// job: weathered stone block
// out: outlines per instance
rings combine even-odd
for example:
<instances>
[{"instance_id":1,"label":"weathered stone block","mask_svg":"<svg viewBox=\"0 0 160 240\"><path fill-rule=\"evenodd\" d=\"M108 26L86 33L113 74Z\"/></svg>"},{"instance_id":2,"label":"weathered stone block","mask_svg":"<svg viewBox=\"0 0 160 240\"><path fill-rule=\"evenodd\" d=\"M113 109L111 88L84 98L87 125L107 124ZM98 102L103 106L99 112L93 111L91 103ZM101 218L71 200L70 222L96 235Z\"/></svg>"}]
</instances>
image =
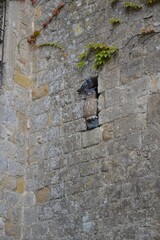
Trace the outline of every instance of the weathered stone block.
<instances>
[{"instance_id":1,"label":"weathered stone block","mask_svg":"<svg viewBox=\"0 0 160 240\"><path fill-rule=\"evenodd\" d=\"M50 96L46 96L43 98L37 99L36 101L32 101L30 104L29 114L30 116L39 115L49 111L51 107L51 100Z\"/></svg>"},{"instance_id":2,"label":"weathered stone block","mask_svg":"<svg viewBox=\"0 0 160 240\"><path fill-rule=\"evenodd\" d=\"M106 90L106 89L110 89L118 86L120 81L120 70L119 68L115 68L110 70L107 69L107 67L104 67L102 71L101 71L99 76L98 79L98 92L100 93Z\"/></svg>"},{"instance_id":3,"label":"weathered stone block","mask_svg":"<svg viewBox=\"0 0 160 240\"><path fill-rule=\"evenodd\" d=\"M107 157L108 155L108 151L107 144L104 142L100 142L98 145L92 146L89 148L90 152L90 155L91 159L97 159L97 160L103 157ZM85 155L84 157L86 158Z\"/></svg>"},{"instance_id":4,"label":"weathered stone block","mask_svg":"<svg viewBox=\"0 0 160 240\"><path fill-rule=\"evenodd\" d=\"M33 180L35 178L36 174L37 173L39 168L38 169L38 164L36 163L31 163L33 164L29 164L27 167L26 172L26 180L31 179Z\"/></svg>"},{"instance_id":5,"label":"weathered stone block","mask_svg":"<svg viewBox=\"0 0 160 240\"><path fill-rule=\"evenodd\" d=\"M130 133L135 131L137 127L136 124L136 116L134 115L132 116L130 116L120 119L114 121L115 137L120 137L130 134Z\"/></svg>"},{"instance_id":6,"label":"weathered stone block","mask_svg":"<svg viewBox=\"0 0 160 240\"><path fill-rule=\"evenodd\" d=\"M22 211L21 205L18 204L16 205L12 208L10 212L10 216L12 217L12 221L15 223L20 224L22 219L21 211ZM23 203L21 201L18 202ZM22 199L21 195L20 198Z\"/></svg>"},{"instance_id":7,"label":"weathered stone block","mask_svg":"<svg viewBox=\"0 0 160 240\"><path fill-rule=\"evenodd\" d=\"M105 124L100 127L100 129L102 133L102 137L103 141L107 142L108 141L112 138L113 138L113 124L111 123L107 123L109 124Z\"/></svg>"},{"instance_id":8,"label":"weathered stone block","mask_svg":"<svg viewBox=\"0 0 160 240\"><path fill-rule=\"evenodd\" d=\"M143 72L145 71L144 68L144 62L142 58L138 58L136 59L132 59L130 62L123 64L123 67L121 67L121 72L120 76L121 74L120 80L121 84L127 84L131 82L135 81L142 76Z\"/></svg>"},{"instance_id":9,"label":"weathered stone block","mask_svg":"<svg viewBox=\"0 0 160 240\"><path fill-rule=\"evenodd\" d=\"M14 130L17 125L17 120L16 113L13 107L9 105L7 107L7 103L6 106L0 106L1 115L0 116L0 122L7 125L7 129L10 131L14 131Z\"/></svg>"},{"instance_id":10,"label":"weathered stone block","mask_svg":"<svg viewBox=\"0 0 160 240\"><path fill-rule=\"evenodd\" d=\"M25 189L25 182L23 177L18 177L16 183L16 191L20 193L23 193Z\"/></svg>"},{"instance_id":11,"label":"weathered stone block","mask_svg":"<svg viewBox=\"0 0 160 240\"><path fill-rule=\"evenodd\" d=\"M16 178L14 176L8 175L7 174L5 175L3 177L3 174L1 180L0 189L2 190L6 189L15 190L16 186Z\"/></svg>"},{"instance_id":12,"label":"weathered stone block","mask_svg":"<svg viewBox=\"0 0 160 240\"><path fill-rule=\"evenodd\" d=\"M77 194L84 191L85 190L84 185L84 178L80 178L82 179L78 179L80 180L76 182L68 181L65 183L65 191L68 195Z\"/></svg>"},{"instance_id":13,"label":"weathered stone block","mask_svg":"<svg viewBox=\"0 0 160 240\"><path fill-rule=\"evenodd\" d=\"M103 94L101 93L98 98L98 112L102 111L105 107L105 101L104 92Z\"/></svg>"},{"instance_id":14,"label":"weathered stone block","mask_svg":"<svg viewBox=\"0 0 160 240\"><path fill-rule=\"evenodd\" d=\"M70 152L73 151L77 150L81 148L81 134L77 133L77 134L68 135L66 138L62 138L61 142L63 147L63 150L65 154Z\"/></svg>"},{"instance_id":15,"label":"weathered stone block","mask_svg":"<svg viewBox=\"0 0 160 240\"><path fill-rule=\"evenodd\" d=\"M46 84L44 85L42 85L37 88L33 88L32 93L32 100L34 100L42 98L48 95L48 90L49 92L48 85Z\"/></svg>"},{"instance_id":16,"label":"weathered stone block","mask_svg":"<svg viewBox=\"0 0 160 240\"><path fill-rule=\"evenodd\" d=\"M24 208L24 223L28 226L31 224L35 223L36 221L37 223L38 217L38 208L36 207L28 207L30 208L26 207L28 208Z\"/></svg>"},{"instance_id":17,"label":"weathered stone block","mask_svg":"<svg viewBox=\"0 0 160 240\"><path fill-rule=\"evenodd\" d=\"M149 76L145 75L144 75L140 78L139 78L134 82L129 83L126 87L125 89L123 86L125 98L131 100L132 98L132 101L136 99L135 98L141 97L146 95L149 94L149 80L150 82Z\"/></svg>"},{"instance_id":18,"label":"weathered stone block","mask_svg":"<svg viewBox=\"0 0 160 240\"><path fill-rule=\"evenodd\" d=\"M23 163L25 159L24 158L24 154L22 158L23 159L19 159L18 157L18 161L15 161L15 158L10 158L8 161L8 170L10 173L11 174L15 176L20 175L18 176L24 175L25 170L24 165ZM25 153L24 151L23 154Z\"/></svg>"},{"instance_id":19,"label":"weathered stone block","mask_svg":"<svg viewBox=\"0 0 160 240\"><path fill-rule=\"evenodd\" d=\"M19 91L18 94L17 92L18 96L16 96L15 103L15 107L17 111L18 112L25 115L28 115L28 98L23 98L25 97L22 98L23 95L20 95Z\"/></svg>"},{"instance_id":20,"label":"weathered stone block","mask_svg":"<svg viewBox=\"0 0 160 240\"><path fill-rule=\"evenodd\" d=\"M48 115L46 112L45 114L43 114L36 116L32 117L30 123L30 128L31 132L34 132L39 131L46 128L49 122Z\"/></svg>"},{"instance_id":21,"label":"weathered stone block","mask_svg":"<svg viewBox=\"0 0 160 240\"><path fill-rule=\"evenodd\" d=\"M29 89L34 85L33 81L27 76L24 75L19 72L15 72L14 79L15 82L24 88Z\"/></svg>"},{"instance_id":22,"label":"weathered stone block","mask_svg":"<svg viewBox=\"0 0 160 240\"><path fill-rule=\"evenodd\" d=\"M125 175L123 174L125 174L124 163L119 161L118 156L115 157L111 159L110 159L104 163L103 164L101 169L103 178L103 181L109 184L119 183L120 182L124 180L125 179Z\"/></svg>"},{"instance_id":23,"label":"weathered stone block","mask_svg":"<svg viewBox=\"0 0 160 240\"><path fill-rule=\"evenodd\" d=\"M84 114L83 111L84 102L82 101L78 103L73 105L67 105L64 109L63 107L62 115L62 119L64 123L67 122L75 120L83 117Z\"/></svg>"},{"instance_id":24,"label":"weathered stone block","mask_svg":"<svg viewBox=\"0 0 160 240\"><path fill-rule=\"evenodd\" d=\"M137 99L137 112L140 113L146 113L147 111L147 97L149 96L146 95L138 98Z\"/></svg>"},{"instance_id":25,"label":"weathered stone block","mask_svg":"<svg viewBox=\"0 0 160 240\"><path fill-rule=\"evenodd\" d=\"M48 203L47 205L43 206L42 210L41 210L39 215L39 219L44 221L45 220L49 220L53 218L54 214L53 210L52 209L52 205L51 207Z\"/></svg>"},{"instance_id":26,"label":"weathered stone block","mask_svg":"<svg viewBox=\"0 0 160 240\"><path fill-rule=\"evenodd\" d=\"M84 118L77 120L69 122L70 123L64 123L62 127L60 128L60 132L62 136L65 135L70 134L74 134L76 132L86 131L86 123Z\"/></svg>"},{"instance_id":27,"label":"weathered stone block","mask_svg":"<svg viewBox=\"0 0 160 240\"><path fill-rule=\"evenodd\" d=\"M122 108L118 106L113 107L102 110L99 114L99 123L100 125L111 122L122 117Z\"/></svg>"},{"instance_id":28,"label":"weathered stone block","mask_svg":"<svg viewBox=\"0 0 160 240\"><path fill-rule=\"evenodd\" d=\"M123 104L122 107L122 116L124 117L138 113L137 112L137 103L134 99L134 101L130 100L132 101L127 101L127 103Z\"/></svg>"},{"instance_id":29,"label":"weathered stone block","mask_svg":"<svg viewBox=\"0 0 160 240\"><path fill-rule=\"evenodd\" d=\"M139 149L141 149L141 132L139 131L135 131L134 133L130 134L127 136L126 135L125 141L125 145L127 149L132 150L136 148Z\"/></svg>"},{"instance_id":30,"label":"weathered stone block","mask_svg":"<svg viewBox=\"0 0 160 240\"><path fill-rule=\"evenodd\" d=\"M97 129L93 129L89 131L87 131L82 133L82 146L83 148L98 144L101 140L102 136L101 138L102 135L100 129L101 128L95 128Z\"/></svg>"},{"instance_id":31,"label":"weathered stone block","mask_svg":"<svg viewBox=\"0 0 160 240\"><path fill-rule=\"evenodd\" d=\"M102 176L101 176L97 174L93 174L95 175L86 176L85 180L84 178L84 182L83 185L84 183L84 188L85 190L89 190L101 187L103 186Z\"/></svg>"},{"instance_id":32,"label":"weathered stone block","mask_svg":"<svg viewBox=\"0 0 160 240\"><path fill-rule=\"evenodd\" d=\"M40 238L43 239L44 237L45 235L46 237L49 227L49 225L47 225L47 221L46 223L43 223L43 225L39 223L40 224L36 223L31 226L31 228L32 236L37 236L36 237L36 239L35 238L35 237L33 238L36 240L40 239Z\"/></svg>"},{"instance_id":33,"label":"weathered stone block","mask_svg":"<svg viewBox=\"0 0 160 240\"><path fill-rule=\"evenodd\" d=\"M61 107L65 107L66 105L72 103L70 104L74 104L75 90L74 88L68 88L70 89L65 89L65 90L60 92L58 96L59 96L59 102Z\"/></svg>"},{"instance_id":34,"label":"weathered stone block","mask_svg":"<svg viewBox=\"0 0 160 240\"><path fill-rule=\"evenodd\" d=\"M66 160L63 156L59 156L61 157L52 158L50 159L50 163L48 167L49 169L50 167L51 171L58 169L59 169L63 168L66 164L67 161ZM48 159L47 160L48 162Z\"/></svg>"},{"instance_id":35,"label":"weathered stone block","mask_svg":"<svg viewBox=\"0 0 160 240\"><path fill-rule=\"evenodd\" d=\"M112 89L106 90L105 91L105 104L107 108L112 108L110 107L114 108L118 106L120 106L126 102L126 91L124 87L123 86L121 87L117 87Z\"/></svg>"},{"instance_id":36,"label":"weathered stone block","mask_svg":"<svg viewBox=\"0 0 160 240\"><path fill-rule=\"evenodd\" d=\"M68 164L71 165L76 165L78 163L84 161L82 159L82 155L81 150L77 150L77 151L72 152L66 155L67 161L68 159Z\"/></svg>"},{"instance_id":37,"label":"weathered stone block","mask_svg":"<svg viewBox=\"0 0 160 240\"><path fill-rule=\"evenodd\" d=\"M20 226L17 226L17 225L13 223L8 220L7 222L6 220L5 227L5 233L7 236L14 237L18 237L20 234Z\"/></svg>"},{"instance_id":38,"label":"weathered stone block","mask_svg":"<svg viewBox=\"0 0 160 240\"><path fill-rule=\"evenodd\" d=\"M18 120L19 128L20 129L25 132L28 131L29 127L28 119L24 114L18 113L17 116Z\"/></svg>"},{"instance_id":39,"label":"weathered stone block","mask_svg":"<svg viewBox=\"0 0 160 240\"><path fill-rule=\"evenodd\" d=\"M0 159L0 163L1 169L0 167L0 172L1 176L4 172L6 172L8 167L7 164L8 164L7 157L3 156L5 157L1 157Z\"/></svg>"},{"instance_id":40,"label":"weathered stone block","mask_svg":"<svg viewBox=\"0 0 160 240\"><path fill-rule=\"evenodd\" d=\"M4 220L3 218L0 218L0 230L2 230L3 229L5 225Z\"/></svg>"},{"instance_id":41,"label":"weathered stone block","mask_svg":"<svg viewBox=\"0 0 160 240\"><path fill-rule=\"evenodd\" d=\"M53 108L55 109L53 110L49 113L49 119L48 123L49 121L49 126L59 126L60 125L62 121L62 116L61 118L62 112L61 114L61 109L57 108Z\"/></svg>"},{"instance_id":42,"label":"weathered stone block","mask_svg":"<svg viewBox=\"0 0 160 240\"><path fill-rule=\"evenodd\" d=\"M35 204L35 194L32 192L27 192L24 197L24 207L30 206L34 206Z\"/></svg>"},{"instance_id":43,"label":"weathered stone block","mask_svg":"<svg viewBox=\"0 0 160 240\"><path fill-rule=\"evenodd\" d=\"M18 144L20 146L24 148L25 136L25 132L21 132L21 129L19 129L19 131L13 133L12 137L12 141L14 144Z\"/></svg>"},{"instance_id":44,"label":"weathered stone block","mask_svg":"<svg viewBox=\"0 0 160 240\"><path fill-rule=\"evenodd\" d=\"M160 124L160 94L155 94L157 95L150 96L148 100L148 105L147 120L148 123L156 123Z\"/></svg>"},{"instance_id":45,"label":"weathered stone block","mask_svg":"<svg viewBox=\"0 0 160 240\"><path fill-rule=\"evenodd\" d=\"M49 178L49 182L54 185L54 184L58 184L60 180L60 176L59 171L55 171L54 173L53 171L53 176L51 177L51 181Z\"/></svg>"},{"instance_id":46,"label":"weathered stone block","mask_svg":"<svg viewBox=\"0 0 160 240\"><path fill-rule=\"evenodd\" d=\"M37 6L35 10L35 14L34 18L39 18L41 15L41 10L42 12L41 6Z\"/></svg>"},{"instance_id":47,"label":"weathered stone block","mask_svg":"<svg viewBox=\"0 0 160 240\"><path fill-rule=\"evenodd\" d=\"M137 128L138 130L145 131L145 130L147 127L147 116L146 115L148 114L145 113L143 114L137 114L136 118L136 122Z\"/></svg>"},{"instance_id":48,"label":"weathered stone block","mask_svg":"<svg viewBox=\"0 0 160 240\"><path fill-rule=\"evenodd\" d=\"M44 159L44 145L40 144L38 144L36 145L32 147L31 146L27 153L28 155L28 162L31 163L39 161L43 159Z\"/></svg>"},{"instance_id":49,"label":"weathered stone block","mask_svg":"<svg viewBox=\"0 0 160 240\"><path fill-rule=\"evenodd\" d=\"M64 189L64 184L62 181L61 183L53 185L51 188L51 198L54 199L58 199L64 197L65 190Z\"/></svg>"},{"instance_id":50,"label":"weathered stone block","mask_svg":"<svg viewBox=\"0 0 160 240\"><path fill-rule=\"evenodd\" d=\"M79 180L80 176L80 171L78 165L77 168L75 164L74 166L70 166L70 167L68 170L66 167L64 171L63 169L60 173L61 179L63 179L64 182L69 181L71 181L75 183Z\"/></svg>"},{"instance_id":51,"label":"weathered stone block","mask_svg":"<svg viewBox=\"0 0 160 240\"><path fill-rule=\"evenodd\" d=\"M51 191L49 187L45 187L43 188L38 190L35 194L36 198L36 202L39 203L43 203L47 202L50 198Z\"/></svg>"},{"instance_id":52,"label":"weathered stone block","mask_svg":"<svg viewBox=\"0 0 160 240\"><path fill-rule=\"evenodd\" d=\"M44 152L44 159L59 157L61 156L67 147L68 145L66 146L65 144L65 149L63 149L63 147L60 142L61 142L61 141L57 139L57 142L56 140L53 142L49 142L49 143L45 145ZM66 143L67 145L67 140L68 139L64 140Z\"/></svg>"},{"instance_id":53,"label":"weathered stone block","mask_svg":"<svg viewBox=\"0 0 160 240\"><path fill-rule=\"evenodd\" d=\"M45 131L44 132L43 130L42 137L39 136L41 139L41 143L45 142L56 141L56 139L58 139L60 135L60 130L59 126L54 126L56 127L51 127ZM38 139L38 135L37 138Z\"/></svg>"},{"instance_id":54,"label":"weathered stone block","mask_svg":"<svg viewBox=\"0 0 160 240\"><path fill-rule=\"evenodd\" d=\"M31 227L32 226L29 225L25 226L25 227L23 231L23 236L24 240L26 240L31 239L32 235L31 231Z\"/></svg>"},{"instance_id":55,"label":"weathered stone block","mask_svg":"<svg viewBox=\"0 0 160 240\"><path fill-rule=\"evenodd\" d=\"M81 178L82 177L93 175L98 173L100 168L100 162L96 160L95 161L84 163L80 163L78 166Z\"/></svg>"}]
</instances>

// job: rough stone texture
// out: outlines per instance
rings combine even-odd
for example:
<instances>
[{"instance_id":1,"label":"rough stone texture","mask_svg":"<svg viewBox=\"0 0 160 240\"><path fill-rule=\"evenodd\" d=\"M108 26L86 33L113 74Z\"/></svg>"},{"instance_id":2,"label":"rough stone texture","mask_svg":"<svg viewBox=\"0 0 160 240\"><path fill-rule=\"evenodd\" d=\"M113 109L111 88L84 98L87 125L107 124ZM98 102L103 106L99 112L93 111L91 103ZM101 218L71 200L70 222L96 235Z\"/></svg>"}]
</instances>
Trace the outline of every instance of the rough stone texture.
<instances>
[{"instance_id":1,"label":"rough stone texture","mask_svg":"<svg viewBox=\"0 0 160 240\"><path fill-rule=\"evenodd\" d=\"M4 59L4 73L2 90L0 88L0 239L5 240L18 240L22 239L23 220L24 218L23 213L25 184L27 155L27 146L28 130L29 126L28 122L28 118L30 90L29 89L33 83L31 79L31 64L32 64L28 46L21 47L21 56L17 51L17 46L21 38L23 38L31 29L32 10L30 4L26 3L24 12L24 6L23 6L15 1L7 1L6 27ZM22 56L25 56L25 61Z\"/></svg>"},{"instance_id":2,"label":"rough stone texture","mask_svg":"<svg viewBox=\"0 0 160 240\"><path fill-rule=\"evenodd\" d=\"M37 203L44 203L49 200L50 196L50 191L49 187L45 187L41 189L36 192L36 199Z\"/></svg>"},{"instance_id":3,"label":"rough stone texture","mask_svg":"<svg viewBox=\"0 0 160 240\"><path fill-rule=\"evenodd\" d=\"M38 88L32 90L32 99L34 100L39 99L48 95L48 85L43 85Z\"/></svg>"},{"instance_id":4,"label":"rough stone texture","mask_svg":"<svg viewBox=\"0 0 160 240\"><path fill-rule=\"evenodd\" d=\"M24 179L23 177L19 177L17 178L16 187L16 191L20 193L23 193L25 188L25 184Z\"/></svg>"},{"instance_id":5,"label":"rough stone texture","mask_svg":"<svg viewBox=\"0 0 160 240\"><path fill-rule=\"evenodd\" d=\"M30 1L21 2L13 1L8 1L6 42L5 49L5 71L2 90L0 89L0 217L0 239L5 240L148 240L160 240L159 224L160 220L160 191L159 187L160 157L160 93L159 68L160 64L159 51L159 34L132 37L141 32L144 27L150 24L159 32L159 21L160 3L149 7L141 3L144 8L140 11L126 12L120 0L112 9L110 2L104 0L98 1L92 0L84 1L78 0L67 2L59 15L42 31L41 36L36 40L38 44L46 42L59 42L64 48L65 53L53 47L46 47L39 49L28 46L26 40L22 41L19 55L16 47L20 39L31 34L33 26L38 29L47 18L60 1L53 1L41 0L39 5L32 7ZM83 114L84 96L78 95L77 91L86 77L98 75L98 88L99 128L87 131ZM76 69L79 54L84 50L86 45L93 41L119 46L119 52L99 71L94 71L92 57L83 70ZM107 22L112 16L121 18L121 24L114 27Z\"/></svg>"}]
</instances>

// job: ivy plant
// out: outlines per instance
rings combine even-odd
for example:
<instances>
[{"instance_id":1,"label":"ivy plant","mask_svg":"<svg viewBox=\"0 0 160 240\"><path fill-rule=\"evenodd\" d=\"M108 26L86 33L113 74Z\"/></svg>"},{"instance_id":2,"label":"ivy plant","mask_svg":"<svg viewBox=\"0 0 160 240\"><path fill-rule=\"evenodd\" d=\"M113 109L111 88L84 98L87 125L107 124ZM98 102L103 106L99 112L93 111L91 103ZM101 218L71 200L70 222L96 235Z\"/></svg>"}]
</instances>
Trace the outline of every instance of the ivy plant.
<instances>
[{"instance_id":1,"label":"ivy plant","mask_svg":"<svg viewBox=\"0 0 160 240\"><path fill-rule=\"evenodd\" d=\"M120 20L117 18L110 18L109 21L110 24L115 25L120 23Z\"/></svg>"},{"instance_id":2,"label":"ivy plant","mask_svg":"<svg viewBox=\"0 0 160 240\"><path fill-rule=\"evenodd\" d=\"M160 3L160 0L146 0L146 4L151 5L155 4L156 3Z\"/></svg>"},{"instance_id":3,"label":"ivy plant","mask_svg":"<svg viewBox=\"0 0 160 240\"><path fill-rule=\"evenodd\" d=\"M129 2L124 2L123 4L126 9L129 10L139 10L143 7L139 5L140 4Z\"/></svg>"},{"instance_id":4,"label":"ivy plant","mask_svg":"<svg viewBox=\"0 0 160 240\"><path fill-rule=\"evenodd\" d=\"M45 47L49 46L47 47L52 47L56 48L60 50L63 50L63 48L59 43L53 42L44 42L46 43L38 44L35 46L39 48Z\"/></svg>"},{"instance_id":5,"label":"ivy plant","mask_svg":"<svg viewBox=\"0 0 160 240\"><path fill-rule=\"evenodd\" d=\"M118 51L118 48L114 46L109 46L103 43L97 43L91 42L91 43L87 45L86 50L79 56L80 60L78 64L77 65L79 68L84 67L84 66L86 62L90 57L94 55L94 68L97 70L103 66L107 61L108 60L110 59L112 55Z\"/></svg>"}]
</instances>

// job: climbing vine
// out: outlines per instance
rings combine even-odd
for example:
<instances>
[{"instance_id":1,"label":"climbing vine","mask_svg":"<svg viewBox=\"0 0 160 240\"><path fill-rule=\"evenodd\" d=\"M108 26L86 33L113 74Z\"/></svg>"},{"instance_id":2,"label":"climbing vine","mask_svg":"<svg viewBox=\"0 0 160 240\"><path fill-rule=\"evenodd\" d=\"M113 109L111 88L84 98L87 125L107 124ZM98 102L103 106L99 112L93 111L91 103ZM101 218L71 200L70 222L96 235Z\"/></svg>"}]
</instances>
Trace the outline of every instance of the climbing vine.
<instances>
[{"instance_id":1,"label":"climbing vine","mask_svg":"<svg viewBox=\"0 0 160 240\"><path fill-rule=\"evenodd\" d=\"M116 18L110 18L109 21L110 24L115 25L119 24L120 23L120 19Z\"/></svg>"},{"instance_id":2,"label":"climbing vine","mask_svg":"<svg viewBox=\"0 0 160 240\"><path fill-rule=\"evenodd\" d=\"M54 47L60 50L63 50L63 48L59 43L51 42L46 42L42 44L38 44L35 46L39 48L46 47L48 46L49 47Z\"/></svg>"},{"instance_id":3,"label":"climbing vine","mask_svg":"<svg viewBox=\"0 0 160 240\"><path fill-rule=\"evenodd\" d=\"M32 4L33 5L37 3L37 0L30 0ZM20 2L25 2L25 0L16 0Z\"/></svg>"},{"instance_id":4,"label":"climbing vine","mask_svg":"<svg viewBox=\"0 0 160 240\"><path fill-rule=\"evenodd\" d=\"M104 43L98 43L92 42L86 46L86 50L79 56L79 61L77 64L78 67L81 68L85 66L87 61L91 58L94 57L94 67L96 70L101 69L102 66L111 58L113 54L117 53L118 49L118 47L113 46L109 46ZM64 7L65 3L64 4L63 2L58 4L56 8L52 10L50 17L45 21L41 23L41 25L40 29L36 29L31 35L20 40L20 41L18 45L18 51L20 51L20 46L21 42L25 39L27 39L27 42L31 45L33 45L38 48L47 47L53 47L58 49L65 53L64 49L59 43L53 42L47 42L40 44L36 44L37 38L42 34L42 30L46 28L52 21L55 17L57 17L63 7ZM131 37L120 49L122 49L127 46L128 43L135 37L142 37L147 34L154 34L158 33L152 25L148 25L150 26L145 26L141 31L141 32ZM131 11L132 10L140 10L142 9L142 5L129 1L127 2L123 2L123 7L127 10ZM147 5L152 5L158 3L160 3L160 0L141 0L141 2L143 2ZM118 18L114 18L114 17L109 19L109 23L113 25L113 26L118 24L121 22ZM115 4L116 5L121 4L120 0L109 0L113 8ZM37 0L30 0L33 6L34 5L39 1ZM16 0L20 2L25 2L25 0Z\"/></svg>"},{"instance_id":5,"label":"climbing vine","mask_svg":"<svg viewBox=\"0 0 160 240\"><path fill-rule=\"evenodd\" d=\"M97 43L91 42L93 43L88 44L86 48L88 49L82 53L79 58L81 59L77 65L79 68L84 67L84 66L86 62L92 54L93 56L94 54L94 67L96 70L102 67L111 57L111 55L112 55L118 51L118 48L114 46L109 46L103 43Z\"/></svg>"},{"instance_id":6,"label":"climbing vine","mask_svg":"<svg viewBox=\"0 0 160 240\"><path fill-rule=\"evenodd\" d=\"M160 0L146 0L146 2L148 5L152 5L158 3L160 3Z\"/></svg>"},{"instance_id":7,"label":"climbing vine","mask_svg":"<svg viewBox=\"0 0 160 240\"><path fill-rule=\"evenodd\" d=\"M59 14L61 9L64 7L65 3L61 3L52 11L51 15L52 14L48 19L49 20L47 20L41 24L41 28L39 30L35 30L27 39L28 43L31 44L35 44L38 36L40 36L42 29L46 28L52 21L54 17L55 17Z\"/></svg>"},{"instance_id":8,"label":"climbing vine","mask_svg":"<svg viewBox=\"0 0 160 240\"><path fill-rule=\"evenodd\" d=\"M41 35L41 31L47 27L52 21L55 17L57 17L60 12L60 10L64 7L65 3L61 3L52 11L51 15L46 21L42 22L41 27L40 29L34 30L34 31L30 36L22 38L19 42L18 45L18 51L20 55L20 48L21 42L25 39L27 39L27 41L30 45L34 45L34 46L39 48L44 47L54 47L60 50L64 53L64 56L66 56L66 52L65 54L63 47L60 44L52 42L47 42L40 44L38 44L36 45L37 38ZM35 4L36 2L36 0L31 0L32 4ZM23 2L26 0L16 0L19 1Z\"/></svg>"},{"instance_id":9,"label":"climbing vine","mask_svg":"<svg viewBox=\"0 0 160 240\"><path fill-rule=\"evenodd\" d=\"M123 5L127 10L139 10L143 7L140 5L135 3L129 2L124 2Z\"/></svg>"}]
</instances>

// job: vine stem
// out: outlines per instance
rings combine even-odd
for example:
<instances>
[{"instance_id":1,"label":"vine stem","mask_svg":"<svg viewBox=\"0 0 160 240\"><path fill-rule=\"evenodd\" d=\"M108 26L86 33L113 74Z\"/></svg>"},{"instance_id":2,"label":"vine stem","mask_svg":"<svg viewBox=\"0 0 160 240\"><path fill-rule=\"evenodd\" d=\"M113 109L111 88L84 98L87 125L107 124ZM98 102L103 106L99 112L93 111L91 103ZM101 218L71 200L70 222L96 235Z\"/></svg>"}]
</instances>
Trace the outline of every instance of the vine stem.
<instances>
[{"instance_id":1,"label":"vine stem","mask_svg":"<svg viewBox=\"0 0 160 240\"><path fill-rule=\"evenodd\" d=\"M147 33L149 34L142 34L140 33L133 36L120 48L119 47L120 50L124 48L128 45L130 41L136 37L142 36L139 38L139 40L148 35L149 35L148 38L147 38L142 42L144 42L150 38L154 35L159 34L160 32L160 31L156 31L158 32L152 32L151 34Z\"/></svg>"},{"instance_id":2,"label":"vine stem","mask_svg":"<svg viewBox=\"0 0 160 240\"><path fill-rule=\"evenodd\" d=\"M17 45L18 53L23 60L27 62L30 62L28 60L23 57L20 51L21 43L23 40L27 39L27 37L23 37L19 42Z\"/></svg>"},{"instance_id":3,"label":"vine stem","mask_svg":"<svg viewBox=\"0 0 160 240\"><path fill-rule=\"evenodd\" d=\"M26 39L27 39L27 37L23 37L19 42L17 46L18 50L19 55L20 54L20 50L21 42Z\"/></svg>"}]
</instances>

